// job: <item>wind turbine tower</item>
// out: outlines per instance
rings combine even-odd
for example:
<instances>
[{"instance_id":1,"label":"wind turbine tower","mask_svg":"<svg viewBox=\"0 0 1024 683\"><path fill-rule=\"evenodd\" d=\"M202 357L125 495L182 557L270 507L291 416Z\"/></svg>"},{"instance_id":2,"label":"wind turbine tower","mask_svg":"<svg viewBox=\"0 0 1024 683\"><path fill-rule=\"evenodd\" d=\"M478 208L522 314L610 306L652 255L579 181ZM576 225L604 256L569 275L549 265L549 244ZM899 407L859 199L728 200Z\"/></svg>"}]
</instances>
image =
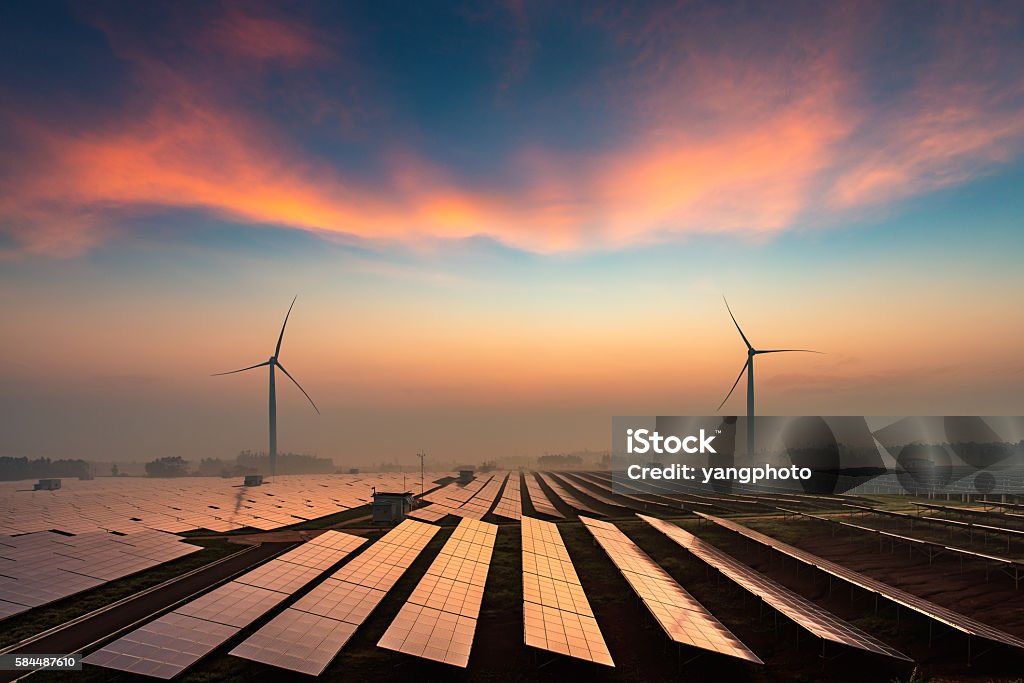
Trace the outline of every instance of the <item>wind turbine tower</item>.
<instances>
[{"instance_id":1,"label":"wind turbine tower","mask_svg":"<svg viewBox=\"0 0 1024 683\"><path fill-rule=\"evenodd\" d=\"M277 414L275 373L277 368L294 383L310 402L316 412L321 413L309 395L279 361L280 351L287 322L297 297L296 295L289 307L273 354L267 361L237 370L221 373L216 373L212 376L219 376L238 373L265 366L269 368L269 400L268 404L269 422L269 458L272 478L276 475L277 447Z\"/></svg>"},{"instance_id":2,"label":"wind turbine tower","mask_svg":"<svg viewBox=\"0 0 1024 683\"><path fill-rule=\"evenodd\" d=\"M822 354L822 352L805 349L778 349L760 350L753 347L740 327L727 301L723 296L727 310L747 349L747 359L735 381L725 398L719 406L718 411L728 401L743 375L747 374L747 414L746 431L747 455L753 455L755 446L755 433L754 418L755 414L754 401L754 360L757 355L788 352L800 352Z\"/></svg>"}]
</instances>

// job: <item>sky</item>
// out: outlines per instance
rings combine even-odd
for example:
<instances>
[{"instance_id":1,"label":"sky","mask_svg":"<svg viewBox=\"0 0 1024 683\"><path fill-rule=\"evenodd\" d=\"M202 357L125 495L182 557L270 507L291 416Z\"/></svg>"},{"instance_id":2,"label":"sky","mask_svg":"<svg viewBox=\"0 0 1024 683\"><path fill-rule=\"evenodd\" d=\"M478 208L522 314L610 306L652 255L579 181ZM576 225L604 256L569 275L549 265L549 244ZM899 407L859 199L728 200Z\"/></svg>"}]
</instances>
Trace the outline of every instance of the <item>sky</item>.
<instances>
[{"instance_id":1,"label":"sky","mask_svg":"<svg viewBox=\"0 0 1024 683\"><path fill-rule=\"evenodd\" d=\"M266 375L262 370L222 377L209 376L267 360L292 297L298 296L279 358L321 408L318 416L292 385L278 383L279 449L331 457L338 463L417 462L415 452L466 460L609 448L612 415L713 415L743 365L746 351L724 308L724 295L755 346L813 348L825 355L783 354L758 359L757 411L766 415L1016 415L1024 413L1024 191L1024 5L1012 2L618 2L72 3L46 2L0 4L0 455L139 461L176 454L192 460L266 449ZM721 412L745 411L741 387Z\"/></svg>"}]
</instances>

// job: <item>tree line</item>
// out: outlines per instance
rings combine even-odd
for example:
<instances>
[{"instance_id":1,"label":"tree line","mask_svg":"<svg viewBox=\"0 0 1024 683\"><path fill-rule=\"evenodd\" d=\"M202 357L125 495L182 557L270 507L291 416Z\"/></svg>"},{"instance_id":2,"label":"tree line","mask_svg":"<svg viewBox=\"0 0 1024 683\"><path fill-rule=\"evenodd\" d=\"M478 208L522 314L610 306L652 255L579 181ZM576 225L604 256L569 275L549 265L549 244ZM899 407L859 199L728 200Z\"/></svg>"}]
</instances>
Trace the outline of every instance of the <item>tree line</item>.
<instances>
[{"instance_id":1,"label":"tree line","mask_svg":"<svg viewBox=\"0 0 1024 683\"><path fill-rule=\"evenodd\" d=\"M66 459L52 460L48 458L41 458L30 460L26 457L15 457L5 456L0 458L0 480L9 481L44 478L89 478L91 474L91 467L87 461L79 459Z\"/></svg>"},{"instance_id":2,"label":"tree line","mask_svg":"<svg viewBox=\"0 0 1024 683\"><path fill-rule=\"evenodd\" d=\"M145 468L148 477L213 476L229 477L253 474L270 474L269 456L264 452L255 452L246 450L240 452L233 461L216 458L203 458L193 468L190 462L178 456L160 458L146 463ZM334 473L336 469L332 459L312 455L292 453L278 453L276 470L278 474L321 474Z\"/></svg>"}]
</instances>

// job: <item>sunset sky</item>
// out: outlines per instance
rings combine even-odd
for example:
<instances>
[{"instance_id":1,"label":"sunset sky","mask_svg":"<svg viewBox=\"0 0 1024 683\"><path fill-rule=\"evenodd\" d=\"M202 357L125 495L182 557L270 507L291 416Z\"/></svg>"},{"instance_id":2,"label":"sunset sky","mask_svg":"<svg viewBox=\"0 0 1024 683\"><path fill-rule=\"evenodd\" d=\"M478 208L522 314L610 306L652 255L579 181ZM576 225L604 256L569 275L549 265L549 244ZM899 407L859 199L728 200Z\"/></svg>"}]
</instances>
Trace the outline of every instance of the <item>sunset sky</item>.
<instances>
[{"instance_id":1,"label":"sunset sky","mask_svg":"<svg viewBox=\"0 0 1024 683\"><path fill-rule=\"evenodd\" d=\"M267 360L289 302L298 295L280 359L322 408L318 417L294 387L279 385L279 448L333 457L340 464L414 459L415 450L465 460L609 447L612 415L714 413L746 357L721 300L724 294L755 345L817 348L827 355L771 355L757 365L760 414L1023 414L1024 398L1024 5L1018 2L785 3L386 2L1 3L0 19L0 454L130 460L177 454L195 460L266 447L266 374L210 375ZM738 390L722 412L744 412L744 391Z\"/></svg>"}]
</instances>

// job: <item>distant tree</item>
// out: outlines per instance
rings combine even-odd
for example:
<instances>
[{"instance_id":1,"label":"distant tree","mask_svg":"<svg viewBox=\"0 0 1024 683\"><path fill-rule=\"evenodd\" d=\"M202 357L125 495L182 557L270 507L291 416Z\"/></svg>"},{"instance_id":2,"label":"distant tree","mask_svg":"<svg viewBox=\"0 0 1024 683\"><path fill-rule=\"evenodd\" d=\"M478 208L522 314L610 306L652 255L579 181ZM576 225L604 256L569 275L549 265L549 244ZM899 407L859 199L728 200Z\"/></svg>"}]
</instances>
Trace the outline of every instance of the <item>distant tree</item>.
<instances>
[{"instance_id":1,"label":"distant tree","mask_svg":"<svg viewBox=\"0 0 1024 683\"><path fill-rule=\"evenodd\" d=\"M289 453L279 453L277 459L277 474L328 474L335 472L335 465L331 459L319 457L314 455ZM263 452L241 451L236 458L236 464L250 473L260 472L269 473L270 469L269 456Z\"/></svg>"},{"instance_id":2,"label":"distant tree","mask_svg":"<svg viewBox=\"0 0 1024 683\"><path fill-rule=\"evenodd\" d=\"M120 476L119 475L119 468L118 466L115 462L111 467L111 476L116 477Z\"/></svg>"},{"instance_id":3,"label":"distant tree","mask_svg":"<svg viewBox=\"0 0 1024 683\"><path fill-rule=\"evenodd\" d=\"M71 460L51 460L47 458L42 458L31 460L25 457L6 457L0 457L0 479L9 481L40 478L89 478L91 470L87 461L77 459Z\"/></svg>"},{"instance_id":4,"label":"distant tree","mask_svg":"<svg viewBox=\"0 0 1024 683\"><path fill-rule=\"evenodd\" d=\"M179 456L168 457L160 458L145 464L145 469L148 477L180 477L188 475L188 462L183 459Z\"/></svg>"},{"instance_id":5,"label":"distant tree","mask_svg":"<svg viewBox=\"0 0 1024 683\"><path fill-rule=\"evenodd\" d=\"M582 464L582 459L579 455L550 454L546 454L537 458L538 465L547 468L578 467Z\"/></svg>"}]
</instances>

